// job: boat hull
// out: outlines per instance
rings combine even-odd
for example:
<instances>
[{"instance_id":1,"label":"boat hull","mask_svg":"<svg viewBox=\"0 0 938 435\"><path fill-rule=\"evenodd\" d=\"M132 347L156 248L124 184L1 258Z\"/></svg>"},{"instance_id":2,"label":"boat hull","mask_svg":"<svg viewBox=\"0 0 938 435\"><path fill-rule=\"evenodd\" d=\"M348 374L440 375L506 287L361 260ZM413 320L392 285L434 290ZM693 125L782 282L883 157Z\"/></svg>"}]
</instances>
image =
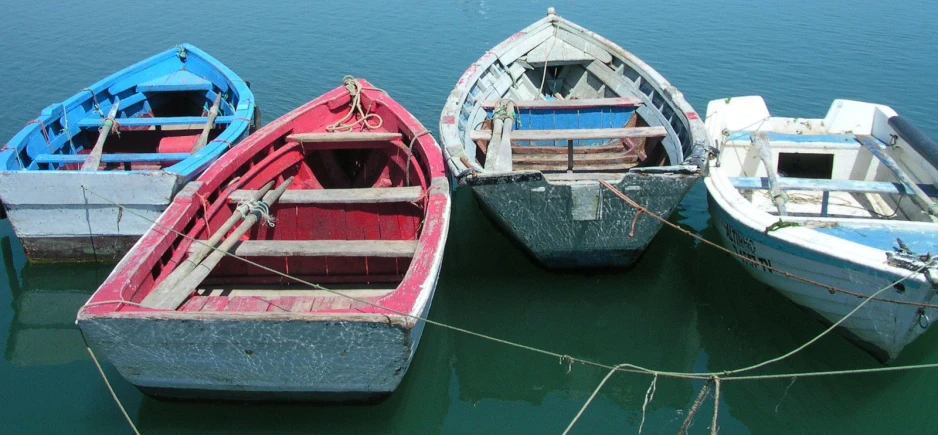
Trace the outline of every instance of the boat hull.
<instances>
[{"instance_id":1,"label":"boat hull","mask_svg":"<svg viewBox=\"0 0 938 435\"><path fill-rule=\"evenodd\" d=\"M725 246L755 263L735 257L754 278L777 290L788 299L818 316L828 326L840 320L858 306L864 299L840 292L831 292L824 288L785 276L764 266L785 271L790 274L854 293L869 295L903 278L909 274L888 273L878 266L846 261L821 249L814 249L780 240L750 226L727 211L711 192L708 197L711 216ZM874 301L868 303L839 326L837 331L882 362L888 362L896 358L902 349L925 331L938 312L932 308L922 311L916 306ZM918 275L904 281L903 285L884 291L879 298L916 302L935 303L935 290Z\"/></svg>"},{"instance_id":2,"label":"boat hull","mask_svg":"<svg viewBox=\"0 0 938 435\"><path fill-rule=\"evenodd\" d=\"M120 259L161 214L182 184L183 179L180 175L162 171L128 173L99 171L84 173L77 171L11 171L0 173L0 192L8 217L30 260L38 262L83 261L115 261ZM114 203L122 205L123 210Z\"/></svg>"},{"instance_id":3,"label":"boat hull","mask_svg":"<svg viewBox=\"0 0 938 435\"><path fill-rule=\"evenodd\" d=\"M559 269L594 268L629 268L638 260L661 226L659 221L647 215L637 215L639 211L596 182L581 182L569 184L550 183L539 173L513 173L503 175L469 177L469 184L486 213L546 268ZM695 175L647 176L627 174L619 182L611 182L616 188L654 214L665 217L670 215L699 177Z\"/></svg>"},{"instance_id":4,"label":"boat hull","mask_svg":"<svg viewBox=\"0 0 938 435\"><path fill-rule=\"evenodd\" d=\"M106 355L122 375L144 393L158 398L192 400L351 402L368 403L382 400L396 389L407 371L422 334L424 322L388 323L386 316L372 320L352 321L344 319L284 319L280 320L236 319L203 320L154 318L144 322L140 319L102 318L79 320L79 326L91 342Z\"/></svg>"}]
</instances>

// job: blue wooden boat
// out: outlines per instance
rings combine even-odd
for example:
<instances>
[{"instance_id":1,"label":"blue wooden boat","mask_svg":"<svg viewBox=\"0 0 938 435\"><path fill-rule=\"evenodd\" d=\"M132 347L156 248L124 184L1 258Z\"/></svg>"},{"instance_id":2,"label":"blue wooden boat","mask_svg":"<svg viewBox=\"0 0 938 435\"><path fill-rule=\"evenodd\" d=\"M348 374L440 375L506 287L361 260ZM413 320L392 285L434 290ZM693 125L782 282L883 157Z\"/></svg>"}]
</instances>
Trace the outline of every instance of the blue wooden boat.
<instances>
[{"instance_id":1,"label":"blue wooden boat","mask_svg":"<svg viewBox=\"0 0 938 435\"><path fill-rule=\"evenodd\" d=\"M711 161L705 183L708 191L711 215L726 247L749 260L740 260L747 272L829 323L837 322L852 312L866 297L877 296L840 324L840 332L882 361L895 359L905 346L925 332L938 316L938 268L933 254L938 252L938 146L888 106L857 101L835 100L824 118L772 116L761 96L715 99L708 104L706 124L720 157Z\"/></svg>"},{"instance_id":2,"label":"blue wooden boat","mask_svg":"<svg viewBox=\"0 0 938 435\"><path fill-rule=\"evenodd\" d=\"M551 7L548 15L495 46L469 67L457 83L441 113L440 136L449 169L460 185L469 185L486 213L546 268L631 267L661 227L660 222L618 198L600 183L607 182L649 211L661 216L669 216L702 173L707 137L701 119L676 88L650 66L612 42L555 14Z\"/></svg>"},{"instance_id":3,"label":"blue wooden boat","mask_svg":"<svg viewBox=\"0 0 938 435\"><path fill-rule=\"evenodd\" d=\"M216 59L190 44L181 44L130 66L84 89L62 102L50 105L11 139L0 151L0 200L29 258L34 261L117 260L136 241L166 207L178 190L249 133L260 121L253 95L247 83ZM125 213L116 203L134 213Z\"/></svg>"}]
</instances>

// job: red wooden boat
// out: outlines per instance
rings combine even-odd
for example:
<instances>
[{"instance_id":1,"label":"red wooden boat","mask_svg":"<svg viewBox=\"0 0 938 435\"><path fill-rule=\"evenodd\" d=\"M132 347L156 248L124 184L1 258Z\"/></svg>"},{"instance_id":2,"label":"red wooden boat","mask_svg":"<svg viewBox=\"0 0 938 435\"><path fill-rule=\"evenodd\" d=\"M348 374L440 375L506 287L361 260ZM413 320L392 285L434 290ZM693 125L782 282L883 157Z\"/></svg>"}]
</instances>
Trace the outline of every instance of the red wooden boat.
<instances>
[{"instance_id":1,"label":"red wooden boat","mask_svg":"<svg viewBox=\"0 0 938 435\"><path fill-rule=\"evenodd\" d=\"M148 394L162 397L249 400L285 400L370 401L389 395L403 378L419 340L436 285L448 227L451 200L439 146L419 121L385 93L363 80L346 79L344 85L270 123L233 149L184 189L78 313L78 326L130 382ZM298 282L277 272L331 289L326 290ZM227 250L251 263L220 252Z\"/></svg>"}]
</instances>

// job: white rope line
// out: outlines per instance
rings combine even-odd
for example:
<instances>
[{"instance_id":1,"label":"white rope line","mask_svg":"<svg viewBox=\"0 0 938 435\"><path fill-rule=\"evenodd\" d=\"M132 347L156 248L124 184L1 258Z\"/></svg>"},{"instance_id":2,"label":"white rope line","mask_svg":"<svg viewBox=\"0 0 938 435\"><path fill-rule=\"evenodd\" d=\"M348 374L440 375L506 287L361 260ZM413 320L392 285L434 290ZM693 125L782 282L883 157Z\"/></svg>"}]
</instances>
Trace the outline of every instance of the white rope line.
<instances>
[{"instance_id":1,"label":"white rope line","mask_svg":"<svg viewBox=\"0 0 938 435\"><path fill-rule=\"evenodd\" d=\"M750 371L783 360L799 352L828 333L873 299L868 297L849 313L813 339L784 355L750 366L729 371L704 373L697 373L658 371L627 363L614 366L570 356L498 338L393 309L309 282L257 263L229 252L221 251L226 255L293 281L398 315L425 322L432 325L506 345L554 357L572 364L574 362L609 370L606 376L568 426L569 431L598 393L599 390L614 373L619 372L652 375L656 380L658 376L687 379L697 379L732 380L788 378L803 376L843 375L861 373L874 373L891 371L938 368L938 363L913 366L873 368L872 369L793 374L746 376L724 376ZM164 229L214 250L219 249L131 210L127 211ZM927 264L910 274L877 291L874 296L916 275L926 268ZM85 190L122 209L123 206L82 185ZM654 389L650 387L645 399L649 401L653 398ZM112 303L127 303L122 301L108 301Z\"/></svg>"}]
</instances>

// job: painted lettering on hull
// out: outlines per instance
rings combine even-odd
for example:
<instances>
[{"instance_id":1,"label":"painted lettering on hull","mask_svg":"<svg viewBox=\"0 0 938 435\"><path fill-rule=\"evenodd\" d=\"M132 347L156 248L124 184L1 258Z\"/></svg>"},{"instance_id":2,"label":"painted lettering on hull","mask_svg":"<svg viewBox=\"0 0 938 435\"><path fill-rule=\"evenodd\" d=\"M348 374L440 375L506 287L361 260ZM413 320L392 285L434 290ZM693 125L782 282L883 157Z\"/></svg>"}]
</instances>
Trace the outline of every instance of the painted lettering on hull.
<instances>
[{"instance_id":1,"label":"painted lettering on hull","mask_svg":"<svg viewBox=\"0 0 938 435\"><path fill-rule=\"evenodd\" d=\"M734 251L741 256L746 258L750 261L742 261L746 265L757 269L761 268L765 272L773 273L771 266L771 260L757 255L755 242L751 239L729 225L725 221L723 224L725 236L732 246Z\"/></svg>"}]
</instances>

